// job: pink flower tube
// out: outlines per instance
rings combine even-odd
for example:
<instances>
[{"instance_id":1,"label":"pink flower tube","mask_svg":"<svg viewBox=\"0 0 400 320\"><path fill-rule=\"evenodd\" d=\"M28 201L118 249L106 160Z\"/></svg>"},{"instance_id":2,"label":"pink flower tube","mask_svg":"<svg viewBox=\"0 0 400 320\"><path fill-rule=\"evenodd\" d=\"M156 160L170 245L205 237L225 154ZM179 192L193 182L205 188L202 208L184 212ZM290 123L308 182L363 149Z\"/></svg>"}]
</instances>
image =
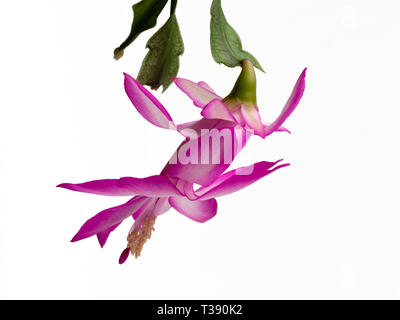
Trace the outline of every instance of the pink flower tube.
<instances>
[{"instance_id":1,"label":"pink flower tube","mask_svg":"<svg viewBox=\"0 0 400 320\"><path fill-rule=\"evenodd\" d=\"M254 134L264 138L276 131L289 131L281 126L297 106L304 92L306 69L301 73L289 98L280 115L270 125L262 124L255 98L255 76L252 64L245 60L242 64L242 72L230 95L223 99L219 96L204 82L195 83L181 78L175 78L174 82L201 110L202 119L184 124L175 125L170 115L160 102L146 89L126 73L124 84L127 95L139 113L148 121L154 125L166 129L175 130L184 136L184 141L177 149L160 174L143 178L124 177L119 179L105 179L76 184L64 183L57 186L75 191L110 196L127 196L131 197L126 203L102 211L84 223L72 240L74 242L96 235L101 246L104 246L110 233L117 228L122 221L131 216L136 220L128 233L127 247L121 254L119 262L124 263L131 252L136 258L140 255L144 244L150 237L157 217L167 212L171 207L188 218L198 222L206 222L217 214L217 202L215 198L236 192L277 170L290 164L279 164L280 160L273 162L262 161L249 166L225 172L235 157L243 148L250 137ZM201 186L194 190L194 183Z\"/></svg>"}]
</instances>

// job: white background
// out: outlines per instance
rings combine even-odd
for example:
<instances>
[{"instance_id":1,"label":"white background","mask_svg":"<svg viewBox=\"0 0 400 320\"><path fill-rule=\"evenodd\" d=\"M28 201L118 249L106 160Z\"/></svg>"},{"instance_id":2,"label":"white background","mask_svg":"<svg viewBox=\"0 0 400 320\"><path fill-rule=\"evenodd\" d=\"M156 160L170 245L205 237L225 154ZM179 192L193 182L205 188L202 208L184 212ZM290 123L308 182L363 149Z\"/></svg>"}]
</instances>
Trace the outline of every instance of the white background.
<instances>
[{"instance_id":1,"label":"white background","mask_svg":"<svg viewBox=\"0 0 400 320\"><path fill-rule=\"evenodd\" d=\"M279 113L302 69L308 67L305 95L298 108L286 124L293 134L275 134L264 141L254 137L233 166L239 166L258 161L284 159L292 164L242 191L219 200L219 212L215 218L204 224L195 223L172 210L158 219L155 232L138 260L131 258L120 267L118 259L132 221L127 221L111 235L106 247L101 250L94 237L74 244L69 241L83 223L98 211L124 202L125 198L112 198L76 193L55 188L58 183L127 176L142 177L158 173L181 140L179 134L151 126L135 110L124 93L122 71L136 76L145 53L145 42L157 29L142 34L118 63L112 59L112 51L127 35L131 21L133 0L113 1L82 1L2 1L0 5L0 273L0 298L95 298L164 299L223 298L227 299L334 298L400 298L400 280L399 131L400 22L398 18L399 1L288 0L284 1L222 1L227 18L240 34L245 48L259 59L268 74L258 73L258 98L263 120L269 122ZM185 44L185 53L181 60L180 76L196 81L205 80L222 96L228 93L239 71L218 65L212 61L209 46L209 1L185 0L178 3L177 14ZM199 118L199 111L174 85L165 94L155 93L178 123ZM159 18L159 26L166 20L169 8Z\"/></svg>"}]
</instances>

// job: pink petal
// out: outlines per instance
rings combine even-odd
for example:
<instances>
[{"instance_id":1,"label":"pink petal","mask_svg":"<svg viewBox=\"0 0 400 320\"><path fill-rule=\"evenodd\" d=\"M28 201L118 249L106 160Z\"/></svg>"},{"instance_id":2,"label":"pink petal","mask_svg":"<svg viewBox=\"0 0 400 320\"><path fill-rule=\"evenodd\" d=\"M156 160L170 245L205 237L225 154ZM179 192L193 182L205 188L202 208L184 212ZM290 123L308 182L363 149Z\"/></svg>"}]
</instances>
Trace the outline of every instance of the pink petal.
<instances>
[{"instance_id":1,"label":"pink petal","mask_svg":"<svg viewBox=\"0 0 400 320\"><path fill-rule=\"evenodd\" d=\"M111 232L115 230L120 224L120 223L117 224L101 232L97 233L97 238L100 245L103 248Z\"/></svg>"},{"instance_id":2,"label":"pink petal","mask_svg":"<svg viewBox=\"0 0 400 320\"><path fill-rule=\"evenodd\" d=\"M205 82L203 81L201 81L197 83L198 85L207 90L216 95L215 91Z\"/></svg>"},{"instance_id":3,"label":"pink petal","mask_svg":"<svg viewBox=\"0 0 400 320\"><path fill-rule=\"evenodd\" d=\"M195 139L188 139L183 142L163 170L161 174L182 179L186 181L199 184L204 186L210 184L222 174L230 165L235 157L245 145L250 136L246 130L239 126L235 127L231 127L219 128L209 132ZM197 156L188 157L187 162L182 161L182 154L185 154L187 150L197 150ZM219 146L215 141L220 141ZM214 136L216 139L213 141Z\"/></svg>"},{"instance_id":4,"label":"pink petal","mask_svg":"<svg viewBox=\"0 0 400 320\"><path fill-rule=\"evenodd\" d=\"M162 198L159 198L155 204L153 212L153 215L157 217L167 212L171 207L168 201L168 198L166 197Z\"/></svg>"},{"instance_id":5,"label":"pink petal","mask_svg":"<svg viewBox=\"0 0 400 320\"><path fill-rule=\"evenodd\" d=\"M211 185L207 187L203 187L197 190L196 193L199 197L199 199L208 199L222 196L233 193L242 189L250 185L260 179L281 168L290 165L288 164L283 164L273 168L272 167L280 161L274 162L270 162L262 161L247 167L242 167L224 174L219 178Z\"/></svg>"},{"instance_id":6,"label":"pink petal","mask_svg":"<svg viewBox=\"0 0 400 320\"><path fill-rule=\"evenodd\" d=\"M119 260L119 264L121 264L125 263L128 258L130 253L130 250L131 249L127 248L123 250L120 256Z\"/></svg>"},{"instance_id":7,"label":"pink petal","mask_svg":"<svg viewBox=\"0 0 400 320\"><path fill-rule=\"evenodd\" d=\"M292 133L286 128L282 126L274 130L277 132L286 132L290 134ZM271 126L271 124L263 124L264 130L269 131Z\"/></svg>"},{"instance_id":8,"label":"pink petal","mask_svg":"<svg viewBox=\"0 0 400 320\"><path fill-rule=\"evenodd\" d=\"M193 100L194 105L201 108L205 106L211 101L215 99L222 99L218 95L204 88L204 83L203 85L199 85L189 80L181 78L173 78L173 80L178 87L190 98Z\"/></svg>"},{"instance_id":9,"label":"pink petal","mask_svg":"<svg viewBox=\"0 0 400 320\"><path fill-rule=\"evenodd\" d=\"M241 114L245 122L250 128L254 130L255 134L258 135L263 138L265 137L263 124L260 117L259 113L256 107L255 106L242 104L241 107Z\"/></svg>"},{"instance_id":10,"label":"pink petal","mask_svg":"<svg viewBox=\"0 0 400 320\"><path fill-rule=\"evenodd\" d=\"M184 137L199 137L208 130L214 129L221 129L229 127L234 127L234 124L230 121L223 120L219 119L212 119L202 118L202 119L181 124L177 125L177 129Z\"/></svg>"},{"instance_id":11,"label":"pink petal","mask_svg":"<svg viewBox=\"0 0 400 320\"><path fill-rule=\"evenodd\" d=\"M134 197L126 203L122 205L110 208L102 211L87 221L85 223L71 241L75 242L89 237L102 232L118 224L138 210L147 203L150 199L143 197Z\"/></svg>"},{"instance_id":12,"label":"pink petal","mask_svg":"<svg viewBox=\"0 0 400 320\"><path fill-rule=\"evenodd\" d=\"M151 200L146 202L138 209L134 212L133 211L132 217L134 220L138 219L138 218L142 213L143 211L147 210L148 207L152 204L153 200L153 197Z\"/></svg>"},{"instance_id":13,"label":"pink petal","mask_svg":"<svg viewBox=\"0 0 400 320\"><path fill-rule=\"evenodd\" d=\"M230 112L222 101L216 99L214 100L213 100L205 106L201 113L201 114L204 118L215 119L220 119L233 122L236 123L236 120L231 112Z\"/></svg>"},{"instance_id":14,"label":"pink petal","mask_svg":"<svg viewBox=\"0 0 400 320\"><path fill-rule=\"evenodd\" d=\"M156 126L167 129L175 129L175 125L170 115L158 100L146 89L137 81L128 74L124 73L125 79L124 84L126 92L128 96L132 103L141 115L148 121Z\"/></svg>"},{"instance_id":15,"label":"pink petal","mask_svg":"<svg viewBox=\"0 0 400 320\"><path fill-rule=\"evenodd\" d=\"M192 200L197 200L199 198L195 192L193 188L194 184L186 181L184 181L183 184L183 188L185 195L188 199L194 201ZM183 181L182 179L181 181Z\"/></svg>"},{"instance_id":16,"label":"pink petal","mask_svg":"<svg viewBox=\"0 0 400 320\"><path fill-rule=\"evenodd\" d=\"M180 124L177 125L177 130L179 131L187 129L191 129L200 121L202 120L196 120L194 121L188 122Z\"/></svg>"},{"instance_id":17,"label":"pink petal","mask_svg":"<svg viewBox=\"0 0 400 320\"><path fill-rule=\"evenodd\" d=\"M205 222L215 216L217 211L217 201L214 199L191 201L184 197L170 197L169 202L172 207L182 214L191 219L198 222Z\"/></svg>"},{"instance_id":18,"label":"pink petal","mask_svg":"<svg viewBox=\"0 0 400 320\"><path fill-rule=\"evenodd\" d=\"M126 177L118 179L112 179L96 180L78 184L64 183L57 186L63 188L75 191L101 195L114 196L125 196L142 195L150 197L158 197L182 195L166 176L156 175L151 177L141 178Z\"/></svg>"},{"instance_id":19,"label":"pink petal","mask_svg":"<svg viewBox=\"0 0 400 320\"><path fill-rule=\"evenodd\" d=\"M305 80L306 72L307 68L303 70L303 71L299 77L291 94L288 100L281 113L278 117L269 127L265 132L265 136L267 136L274 132L278 128L279 128L295 109L300 101L305 89Z\"/></svg>"}]
</instances>

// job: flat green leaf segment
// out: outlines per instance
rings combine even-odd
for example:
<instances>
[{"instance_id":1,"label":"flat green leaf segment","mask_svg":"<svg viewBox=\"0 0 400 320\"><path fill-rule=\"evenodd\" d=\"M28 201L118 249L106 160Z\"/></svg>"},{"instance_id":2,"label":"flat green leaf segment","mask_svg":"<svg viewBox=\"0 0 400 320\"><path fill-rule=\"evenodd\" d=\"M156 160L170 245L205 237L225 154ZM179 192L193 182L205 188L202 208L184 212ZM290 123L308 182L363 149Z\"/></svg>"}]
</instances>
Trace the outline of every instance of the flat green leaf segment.
<instances>
[{"instance_id":1,"label":"flat green leaf segment","mask_svg":"<svg viewBox=\"0 0 400 320\"><path fill-rule=\"evenodd\" d=\"M171 78L177 75L179 67L179 56L183 54L184 50L184 46L179 27L175 14L173 13L168 20L149 40L146 46L149 50L143 61L142 65L137 78L140 83L144 85L148 85L153 89L157 89L161 86L163 86L163 92L167 89L172 82Z\"/></svg>"},{"instance_id":2,"label":"flat green leaf segment","mask_svg":"<svg viewBox=\"0 0 400 320\"><path fill-rule=\"evenodd\" d=\"M143 0L133 5L132 7L134 15L133 21L130 33L125 41L114 51L114 55L115 59L119 59L123 54L124 49L126 48L143 32L154 27L157 22L157 18L165 6L168 0Z\"/></svg>"},{"instance_id":3,"label":"flat green leaf segment","mask_svg":"<svg viewBox=\"0 0 400 320\"><path fill-rule=\"evenodd\" d=\"M264 72L264 71L260 64L255 57L248 52L243 50L240 38L236 31L230 26L225 17L221 5L221 0L213 0L211 8L210 41L212 56L217 63L221 63L229 67L234 67L239 65L242 60L247 59L251 61L255 67Z\"/></svg>"}]
</instances>

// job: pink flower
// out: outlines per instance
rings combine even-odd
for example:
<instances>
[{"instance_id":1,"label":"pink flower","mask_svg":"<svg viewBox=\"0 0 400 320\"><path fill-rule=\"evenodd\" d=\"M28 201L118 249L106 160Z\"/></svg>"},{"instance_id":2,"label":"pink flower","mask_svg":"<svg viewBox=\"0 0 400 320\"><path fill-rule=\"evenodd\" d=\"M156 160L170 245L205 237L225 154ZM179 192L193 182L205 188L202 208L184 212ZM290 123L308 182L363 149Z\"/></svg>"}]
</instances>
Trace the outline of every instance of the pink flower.
<instances>
[{"instance_id":1,"label":"pink flower","mask_svg":"<svg viewBox=\"0 0 400 320\"><path fill-rule=\"evenodd\" d=\"M127 247L121 254L120 263L125 262L130 252L137 258L140 254L144 243L150 238L156 218L172 208L194 221L204 222L214 217L217 211L217 202L215 198L238 191L288 164L277 164L281 161L269 162L264 161L224 173L236 155L244 146L253 132L263 138L276 131L288 131L281 126L297 106L304 91L306 69L302 72L282 112L271 125L262 124L256 103L252 96L248 100L240 89L246 79L253 77L251 68L244 62L242 73L230 95L224 99L219 96L204 82L195 83L185 79L177 78L173 81L183 92L191 98L196 106L202 109L202 119L181 125L175 125L170 115L158 100L131 76L125 74L125 90L132 103L141 115L152 124L159 127L179 131L185 139L160 174L144 178L125 177L118 179L97 180L78 184L62 183L59 187L81 192L111 196L131 196L129 201L119 206L110 208L100 212L85 223L71 241L75 242L96 235L101 246L103 247L109 235L125 219L131 216L136 219L129 233ZM222 137L224 141L215 147L210 141L214 142ZM201 186L194 191L194 184ZM255 75L253 83L255 92Z\"/></svg>"}]
</instances>

